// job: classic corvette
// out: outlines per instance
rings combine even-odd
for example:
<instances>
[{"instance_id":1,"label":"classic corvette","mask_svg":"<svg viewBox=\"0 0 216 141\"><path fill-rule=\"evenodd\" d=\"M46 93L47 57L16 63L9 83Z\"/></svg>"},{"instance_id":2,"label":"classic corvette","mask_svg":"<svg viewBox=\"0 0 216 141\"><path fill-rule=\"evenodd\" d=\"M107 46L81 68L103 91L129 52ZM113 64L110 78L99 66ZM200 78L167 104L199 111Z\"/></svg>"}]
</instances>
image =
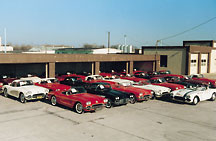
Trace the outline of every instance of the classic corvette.
<instances>
[{"instance_id":1,"label":"classic corvette","mask_svg":"<svg viewBox=\"0 0 216 141\"><path fill-rule=\"evenodd\" d=\"M99 82L95 82L97 83L89 83L86 87L87 91L90 93L94 94L99 95L108 99L107 106L107 107L109 106L110 107L114 105L120 105L127 104L129 102L134 101L134 96L128 93L115 90L114 91L109 83Z\"/></svg>"},{"instance_id":2,"label":"classic corvette","mask_svg":"<svg viewBox=\"0 0 216 141\"><path fill-rule=\"evenodd\" d=\"M43 87L49 89L51 91L65 91L70 89L72 87L70 86L58 83L58 81L55 81L58 79L54 78L43 78L45 79L41 79L41 82L35 83L35 85Z\"/></svg>"},{"instance_id":3,"label":"classic corvette","mask_svg":"<svg viewBox=\"0 0 216 141\"><path fill-rule=\"evenodd\" d=\"M154 92L151 90L138 88L134 87L130 84L131 85L125 85L124 81L123 83L119 83L114 81L107 81L107 83L109 83L112 87L113 90L121 91L129 93L133 95L134 97L134 101L132 102L139 101L146 101L150 99L151 98L152 98ZM113 80L115 80L114 78Z\"/></svg>"},{"instance_id":4,"label":"classic corvette","mask_svg":"<svg viewBox=\"0 0 216 141\"><path fill-rule=\"evenodd\" d=\"M19 99L21 103L25 103L27 100L40 99L46 98L47 93L48 95L49 89L44 88L39 86L35 86L31 80L15 80L9 85L5 85L3 86L4 96L7 97L10 95L14 97L19 98Z\"/></svg>"},{"instance_id":5,"label":"classic corvette","mask_svg":"<svg viewBox=\"0 0 216 141\"><path fill-rule=\"evenodd\" d=\"M176 90L171 93L171 95L170 95L173 100L182 101L182 102L191 103L195 105L199 102L202 101L206 100L210 100L214 101L216 97L216 89L212 89L207 87L196 87L198 88L188 89L188 88L186 89Z\"/></svg>"},{"instance_id":6,"label":"classic corvette","mask_svg":"<svg viewBox=\"0 0 216 141\"><path fill-rule=\"evenodd\" d=\"M171 94L170 93L171 89L166 87L161 86L151 85L149 80L146 79L143 79L142 83L133 83L133 81L127 80L118 79L114 79L109 81L116 82L117 82L124 86L132 86L137 88L146 89L144 90L149 90L153 91L152 95L154 95L151 97L155 97L158 98L163 96ZM145 80L145 83L144 81Z\"/></svg>"},{"instance_id":7,"label":"classic corvette","mask_svg":"<svg viewBox=\"0 0 216 141\"><path fill-rule=\"evenodd\" d=\"M134 87L145 89L151 90L155 93L152 95L156 98L158 98L164 96L169 95L171 91L171 89L163 86L159 86L150 84L150 81L148 80L146 80L145 84L144 82L140 84L135 84L137 83L133 84L133 88Z\"/></svg>"},{"instance_id":8,"label":"classic corvette","mask_svg":"<svg viewBox=\"0 0 216 141\"><path fill-rule=\"evenodd\" d=\"M179 89L183 89L186 87L183 85L171 83L167 83L165 79L161 77L154 77L150 79L151 84L161 86L167 87L171 89L173 91Z\"/></svg>"},{"instance_id":9,"label":"classic corvette","mask_svg":"<svg viewBox=\"0 0 216 141\"><path fill-rule=\"evenodd\" d=\"M77 76L69 76L71 77L67 77L62 81L60 81L60 85L61 84L72 86L82 86L83 84L82 78L81 78Z\"/></svg>"},{"instance_id":10,"label":"classic corvette","mask_svg":"<svg viewBox=\"0 0 216 141\"><path fill-rule=\"evenodd\" d=\"M83 113L83 111L93 111L101 109L105 106L107 105L108 100L105 98L95 95L87 93L86 94L86 90L82 87L74 87L66 91L52 91L48 94L48 98L53 106L59 104L72 108L79 114Z\"/></svg>"}]
</instances>

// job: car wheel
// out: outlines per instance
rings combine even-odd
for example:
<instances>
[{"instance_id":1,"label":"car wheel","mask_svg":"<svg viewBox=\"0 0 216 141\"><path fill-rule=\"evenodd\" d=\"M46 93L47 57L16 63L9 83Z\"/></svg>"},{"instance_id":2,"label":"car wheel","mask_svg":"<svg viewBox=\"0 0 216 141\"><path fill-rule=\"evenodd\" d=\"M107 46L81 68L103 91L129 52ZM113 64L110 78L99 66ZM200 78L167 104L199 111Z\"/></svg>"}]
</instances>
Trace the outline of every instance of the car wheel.
<instances>
[{"instance_id":1,"label":"car wheel","mask_svg":"<svg viewBox=\"0 0 216 141\"><path fill-rule=\"evenodd\" d=\"M215 101L216 97L216 93L213 93L211 99L209 100L214 101Z\"/></svg>"},{"instance_id":2,"label":"car wheel","mask_svg":"<svg viewBox=\"0 0 216 141\"><path fill-rule=\"evenodd\" d=\"M83 107L81 103L79 102L78 101L75 105L75 112L79 113L77 114L82 114L83 112Z\"/></svg>"},{"instance_id":3,"label":"car wheel","mask_svg":"<svg viewBox=\"0 0 216 141\"><path fill-rule=\"evenodd\" d=\"M4 96L7 97L8 97L7 89L4 89Z\"/></svg>"},{"instance_id":4,"label":"car wheel","mask_svg":"<svg viewBox=\"0 0 216 141\"><path fill-rule=\"evenodd\" d=\"M132 97L130 97L130 103L133 104L136 102L136 98L135 95L132 95Z\"/></svg>"},{"instance_id":5,"label":"car wheel","mask_svg":"<svg viewBox=\"0 0 216 141\"><path fill-rule=\"evenodd\" d=\"M111 108L112 106L111 100L109 98L108 101L106 104L106 108Z\"/></svg>"},{"instance_id":6,"label":"car wheel","mask_svg":"<svg viewBox=\"0 0 216 141\"><path fill-rule=\"evenodd\" d=\"M199 101L199 99L196 95L196 97L194 97L193 102L194 105L197 105Z\"/></svg>"},{"instance_id":7,"label":"car wheel","mask_svg":"<svg viewBox=\"0 0 216 141\"><path fill-rule=\"evenodd\" d=\"M20 102L22 103L26 103L26 101L25 97L23 93L21 93L19 97Z\"/></svg>"},{"instance_id":8,"label":"car wheel","mask_svg":"<svg viewBox=\"0 0 216 141\"><path fill-rule=\"evenodd\" d=\"M56 106L57 105L57 101L55 96L52 96L50 102L51 100L51 105Z\"/></svg>"}]
</instances>

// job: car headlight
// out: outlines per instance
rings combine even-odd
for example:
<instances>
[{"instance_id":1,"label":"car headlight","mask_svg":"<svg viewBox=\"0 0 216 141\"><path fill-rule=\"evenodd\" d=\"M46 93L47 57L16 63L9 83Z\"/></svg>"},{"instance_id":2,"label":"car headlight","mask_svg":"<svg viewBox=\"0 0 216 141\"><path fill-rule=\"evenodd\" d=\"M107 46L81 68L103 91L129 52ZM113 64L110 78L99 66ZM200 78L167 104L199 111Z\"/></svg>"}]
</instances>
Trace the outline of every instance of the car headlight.
<instances>
[{"instance_id":1,"label":"car headlight","mask_svg":"<svg viewBox=\"0 0 216 141\"><path fill-rule=\"evenodd\" d=\"M119 97L115 97L116 100L119 100Z\"/></svg>"},{"instance_id":2,"label":"car headlight","mask_svg":"<svg viewBox=\"0 0 216 141\"><path fill-rule=\"evenodd\" d=\"M33 93L30 91L29 91L25 94L30 95Z\"/></svg>"},{"instance_id":3,"label":"car headlight","mask_svg":"<svg viewBox=\"0 0 216 141\"><path fill-rule=\"evenodd\" d=\"M143 93L140 93L139 96L143 96Z\"/></svg>"},{"instance_id":4,"label":"car headlight","mask_svg":"<svg viewBox=\"0 0 216 141\"><path fill-rule=\"evenodd\" d=\"M91 105L91 102L89 101L85 103L87 104L85 105Z\"/></svg>"},{"instance_id":5,"label":"car headlight","mask_svg":"<svg viewBox=\"0 0 216 141\"><path fill-rule=\"evenodd\" d=\"M108 101L108 99L104 99L104 103L107 103Z\"/></svg>"},{"instance_id":6,"label":"car headlight","mask_svg":"<svg viewBox=\"0 0 216 141\"><path fill-rule=\"evenodd\" d=\"M176 91L178 88L179 87L176 87Z\"/></svg>"},{"instance_id":7,"label":"car headlight","mask_svg":"<svg viewBox=\"0 0 216 141\"><path fill-rule=\"evenodd\" d=\"M188 87L184 86L184 90L185 89Z\"/></svg>"},{"instance_id":8,"label":"car headlight","mask_svg":"<svg viewBox=\"0 0 216 141\"><path fill-rule=\"evenodd\" d=\"M45 93L49 93L49 89L47 89L46 88Z\"/></svg>"},{"instance_id":9,"label":"car headlight","mask_svg":"<svg viewBox=\"0 0 216 141\"><path fill-rule=\"evenodd\" d=\"M133 96L134 95L130 95L131 99Z\"/></svg>"},{"instance_id":10,"label":"car headlight","mask_svg":"<svg viewBox=\"0 0 216 141\"><path fill-rule=\"evenodd\" d=\"M154 94L154 91L151 91L151 94Z\"/></svg>"}]
</instances>

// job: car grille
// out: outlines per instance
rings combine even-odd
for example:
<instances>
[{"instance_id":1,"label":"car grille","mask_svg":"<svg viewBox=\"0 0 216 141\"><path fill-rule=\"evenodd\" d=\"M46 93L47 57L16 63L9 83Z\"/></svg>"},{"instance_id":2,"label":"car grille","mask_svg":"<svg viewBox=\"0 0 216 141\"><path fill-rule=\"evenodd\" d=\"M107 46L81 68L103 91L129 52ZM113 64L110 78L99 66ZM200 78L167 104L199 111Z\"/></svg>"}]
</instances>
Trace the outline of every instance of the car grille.
<instances>
[{"instance_id":1,"label":"car grille","mask_svg":"<svg viewBox=\"0 0 216 141\"><path fill-rule=\"evenodd\" d=\"M33 96L31 97L36 98L40 98L40 97L44 98L45 94L41 93L39 94L33 94Z\"/></svg>"},{"instance_id":2,"label":"car grille","mask_svg":"<svg viewBox=\"0 0 216 141\"><path fill-rule=\"evenodd\" d=\"M166 92L163 92L162 95L168 95L170 93Z\"/></svg>"},{"instance_id":3,"label":"car grille","mask_svg":"<svg viewBox=\"0 0 216 141\"><path fill-rule=\"evenodd\" d=\"M174 99L178 100L185 101L185 98L183 97L178 96L174 96Z\"/></svg>"},{"instance_id":4,"label":"car grille","mask_svg":"<svg viewBox=\"0 0 216 141\"><path fill-rule=\"evenodd\" d=\"M150 97L150 95L144 95L144 99L149 99Z\"/></svg>"},{"instance_id":5,"label":"car grille","mask_svg":"<svg viewBox=\"0 0 216 141\"><path fill-rule=\"evenodd\" d=\"M94 104L96 105L92 105L92 108L96 110L97 109L98 110L103 108L103 104Z\"/></svg>"}]
</instances>

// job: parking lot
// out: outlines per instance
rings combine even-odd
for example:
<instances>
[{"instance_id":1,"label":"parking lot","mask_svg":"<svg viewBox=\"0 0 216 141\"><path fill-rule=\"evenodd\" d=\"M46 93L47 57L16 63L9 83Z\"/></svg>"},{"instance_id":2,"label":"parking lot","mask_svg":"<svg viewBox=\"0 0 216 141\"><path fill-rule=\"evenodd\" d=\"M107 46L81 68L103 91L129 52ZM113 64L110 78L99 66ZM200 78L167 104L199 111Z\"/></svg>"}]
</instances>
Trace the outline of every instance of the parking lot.
<instances>
[{"instance_id":1,"label":"parking lot","mask_svg":"<svg viewBox=\"0 0 216 141\"><path fill-rule=\"evenodd\" d=\"M12 141L30 141L38 140L42 141L57 140L145 140L150 141L161 140L159 141L168 140L216 140L216 102L208 101L200 102L197 106L164 100L152 100L139 103L116 107L109 109L103 109L99 111L91 113L90 112L84 113L80 115L63 106L51 106L49 102L35 101L22 104L14 98L6 98L1 95L0 98L0 140L5 141L9 140Z\"/></svg>"}]
</instances>

